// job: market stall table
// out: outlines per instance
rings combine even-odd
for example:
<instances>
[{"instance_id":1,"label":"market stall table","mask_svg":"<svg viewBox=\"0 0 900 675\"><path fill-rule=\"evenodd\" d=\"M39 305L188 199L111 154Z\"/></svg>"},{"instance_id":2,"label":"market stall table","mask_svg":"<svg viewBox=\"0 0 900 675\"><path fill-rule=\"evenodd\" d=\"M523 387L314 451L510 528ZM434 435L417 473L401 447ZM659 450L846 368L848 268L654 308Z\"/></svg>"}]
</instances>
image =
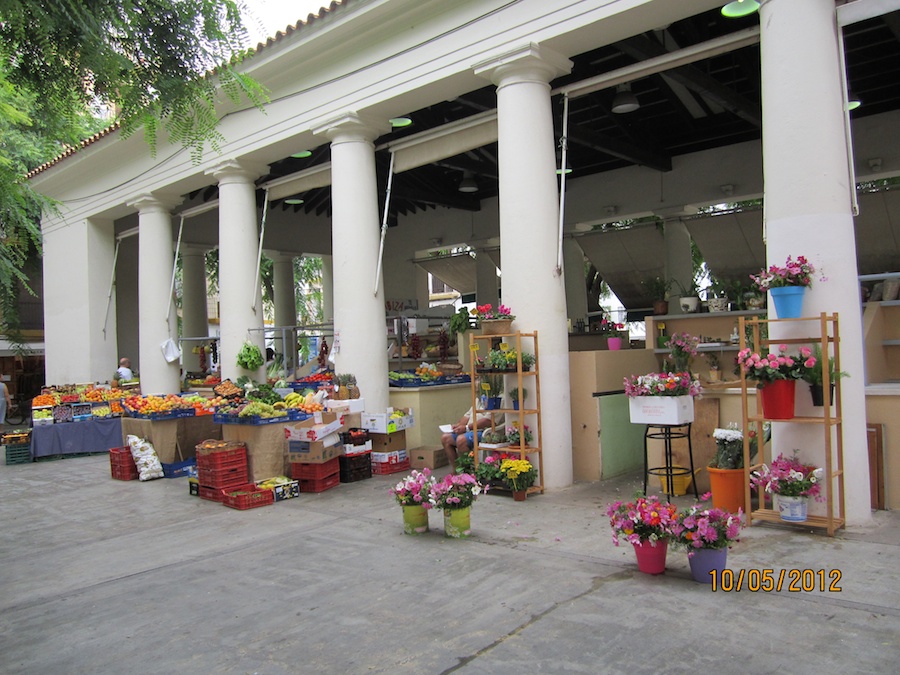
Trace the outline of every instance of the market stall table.
<instances>
[{"instance_id":1,"label":"market stall table","mask_svg":"<svg viewBox=\"0 0 900 675\"><path fill-rule=\"evenodd\" d=\"M205 439L222 439L221 425L214 422L212 415L198 416L164 420L154 420L126 417L122 419L120 438L116 445L125 445L127 436L134 435L151 442L162 463L172 463L195 457L195 447Z\"/></svg>"},{"instance_id":2,"label":"market stall table","mask_svg":"<svg viewBox=\"0 0 900 675\"><path fill-rule=\"evenodd\" d=\"M32 431L31 440L31 452L32 458L60 455L102 452L122 445L122 420L117 417L105 419L94 419L85 421L36 426Z\"/></svg>"}]
</instances>

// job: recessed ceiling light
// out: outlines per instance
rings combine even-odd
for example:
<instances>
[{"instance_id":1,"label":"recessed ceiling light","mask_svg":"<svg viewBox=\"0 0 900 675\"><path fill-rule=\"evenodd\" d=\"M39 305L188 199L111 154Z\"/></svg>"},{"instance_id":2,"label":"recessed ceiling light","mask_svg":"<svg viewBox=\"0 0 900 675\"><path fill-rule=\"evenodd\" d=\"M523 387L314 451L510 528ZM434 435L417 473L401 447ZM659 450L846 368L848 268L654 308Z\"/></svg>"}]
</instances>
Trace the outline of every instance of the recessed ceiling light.
<instances>
[{"instance_id":1,"label":"recessed ceiling light","mask_svg":"<svg viewBox=\"0 0 900 675\"><path fill-rule=\"evenodd\" d=\"M312 153L308 150L303 150L305 151L298 152L291 155L292 158L298 158L298 159L310 157Z\"/></svg>"},{"instance_id":2,"label":"recessed ceiling light","mask_svg":"<svg viewBox=\"0 0 900 675\"><path fill-rule=\"evenodd\" d=\"M304 200L303 199L295 198L284 199L284 203L290 205L296 205L303 204Z\"/></svg>"},{"instance_id":3,"label":"recessed ceiling light","mask_svg":"<svg viewBox=\"0 0 900 675\"><path fill-rule=\"evenodd\" d=\"M412 122L411 118L407 117L397 117L395 118L391 118L389 121L393 128L400 128L410 126Z\"/></svg>"}]
</instances>

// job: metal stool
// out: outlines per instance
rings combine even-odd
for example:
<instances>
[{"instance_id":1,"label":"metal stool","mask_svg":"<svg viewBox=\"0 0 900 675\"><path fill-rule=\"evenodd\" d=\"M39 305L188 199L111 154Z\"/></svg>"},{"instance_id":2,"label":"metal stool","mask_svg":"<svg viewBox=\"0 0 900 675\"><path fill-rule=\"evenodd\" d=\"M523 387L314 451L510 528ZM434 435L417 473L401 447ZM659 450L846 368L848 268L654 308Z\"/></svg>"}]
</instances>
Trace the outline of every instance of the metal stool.
<instances>
[{"instance_id":1,"label":"metal stool","mask_svg":"<svg viewBox=\"0 0 900 675\"><path fill-rule=\"evenodd\" d=\"M671 501L674 491L674 476L690 475L694 488L695 497L699 500L694 470L691 437L691 423L679 425L647 424L644 439L644 494L647 495L647 475L662 476L666 477L667 493L667 500ZM690 469L674 466L672 454L672 439L686 438L688 443ZM665 466L659 467L648 467L648 439L660 439L664 441L664 456Z\"/></svg>"}]
</instances>

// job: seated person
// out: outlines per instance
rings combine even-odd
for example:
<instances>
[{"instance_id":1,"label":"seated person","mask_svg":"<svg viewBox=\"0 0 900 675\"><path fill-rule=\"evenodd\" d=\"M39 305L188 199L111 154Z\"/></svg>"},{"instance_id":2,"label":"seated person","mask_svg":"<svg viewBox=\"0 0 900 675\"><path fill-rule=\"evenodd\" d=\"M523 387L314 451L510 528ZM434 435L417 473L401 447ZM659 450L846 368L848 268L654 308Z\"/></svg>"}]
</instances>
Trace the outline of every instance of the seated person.
<instances>
[{"instance_id":1,"label":"seated person","mask_svg":"<svg viewBox=\"0 0 900 675\"><path fill-rule=\"evenodd\" d=\"M452 428L450 432L441 435L441 442L451 466L455 468L455 463L458 456L467 454L474 444L474 435L476 428L478 431L478 438L480 442L484 429L491 426L491 414L486 412L479 412L473 425L473 407L468 410ZM502 425L502 420L498 423Z\"/></svg>"}]
</instances>

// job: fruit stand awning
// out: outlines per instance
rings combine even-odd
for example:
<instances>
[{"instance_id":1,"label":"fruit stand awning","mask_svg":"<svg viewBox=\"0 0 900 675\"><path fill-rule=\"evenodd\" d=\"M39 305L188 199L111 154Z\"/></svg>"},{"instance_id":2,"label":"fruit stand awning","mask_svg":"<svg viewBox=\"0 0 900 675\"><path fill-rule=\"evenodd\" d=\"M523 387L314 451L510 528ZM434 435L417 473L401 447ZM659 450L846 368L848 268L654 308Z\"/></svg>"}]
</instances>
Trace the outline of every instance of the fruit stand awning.
<instances>
[{"instance_id":1,"label":"fruit stand awning","mask_svg":"<svg viewBox=\"0 0 900 675\"><path fill-rule=\"evenodd\" d=\"M467 253L453 255L415 259L414 262L447 285L463 294L475 293L476 287L476 265L474 257Z\"/></svg>"},{"instance_id":2,"label":"fruit stand awning","mask_svg":"<svg viewBox=\"0 0 900 675\"><path fill-rule=\"evenodd\" d=\"M649 277L664 276L665 244L663 234L654 223L621 230L611 230L583 235L575 238L584 253L625 307L631 309L650 307L653 299L642 288L641 281Z\"/></svg>"}]
</instances>

